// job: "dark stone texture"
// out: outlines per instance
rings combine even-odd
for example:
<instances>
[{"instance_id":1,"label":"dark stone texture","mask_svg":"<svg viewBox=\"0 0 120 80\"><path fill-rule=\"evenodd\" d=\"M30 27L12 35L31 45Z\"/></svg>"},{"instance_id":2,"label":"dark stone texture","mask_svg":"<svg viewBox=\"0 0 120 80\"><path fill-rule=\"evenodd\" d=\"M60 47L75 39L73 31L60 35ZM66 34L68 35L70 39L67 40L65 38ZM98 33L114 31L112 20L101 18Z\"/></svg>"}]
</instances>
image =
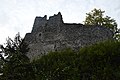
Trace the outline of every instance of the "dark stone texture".
<instances>
[{"instance_id":1,"label":"dark stone texture","mask_svg":"<svg viewBox=\"0 0 120 80\"><path fill-rule=\"evenodd\" d=\"M60 12L56 15L52 16L47 20L47 16L46 15L43 17L36 17L35 20L31 33L27 33L24 39L24 41L30 46L28 46L30 49L28 53L28 57L32 58L30 59L37 57L39 55L48 53L49 51L53 51L60 50L65 48L69 48L69 47L73 49L74 50L78 49L84 46L94 44L94 43L110 39L114 38L113 37L113 32L111 31L107 28L102 26L88 25L79 24L73 23L64 23L62 17L61 13Z\"/></svg>"}]
</instances>

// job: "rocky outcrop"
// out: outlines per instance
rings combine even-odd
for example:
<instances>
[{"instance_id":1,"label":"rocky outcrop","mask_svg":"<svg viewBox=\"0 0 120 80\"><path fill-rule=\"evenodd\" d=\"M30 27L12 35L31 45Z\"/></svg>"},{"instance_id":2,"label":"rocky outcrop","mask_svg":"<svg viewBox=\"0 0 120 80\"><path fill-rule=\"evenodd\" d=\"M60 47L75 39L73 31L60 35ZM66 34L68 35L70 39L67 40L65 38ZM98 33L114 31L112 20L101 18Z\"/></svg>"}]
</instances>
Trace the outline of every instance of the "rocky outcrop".
<instances>
[{"instance_id":1,"label":"rocky outcrop","mask_svg":"<svg viewBox=\"0 0 120 80\"><path fill-rule=\"evenodd\" d=\"M52 16L47 20L47 16L46 15L43 17L36 17L34 23L33 28L31 32L32 33L27 33L24 39L24 41L30 46L28 46L30 49L28 53L28 57L31 58L37 57L39 55L48 53L49 51L53 51L60 50L66 48L71 48L75 50L79 49L79 48L84 46L93 44L97 42L99 42L105 40L111 39L113 36L113 32L108 29L108 28L96 25L86 25L73 23L73 24L68 23L64 23L62 17L61 13L60 12L56 15Z\"/></svg>"}]
</instances>

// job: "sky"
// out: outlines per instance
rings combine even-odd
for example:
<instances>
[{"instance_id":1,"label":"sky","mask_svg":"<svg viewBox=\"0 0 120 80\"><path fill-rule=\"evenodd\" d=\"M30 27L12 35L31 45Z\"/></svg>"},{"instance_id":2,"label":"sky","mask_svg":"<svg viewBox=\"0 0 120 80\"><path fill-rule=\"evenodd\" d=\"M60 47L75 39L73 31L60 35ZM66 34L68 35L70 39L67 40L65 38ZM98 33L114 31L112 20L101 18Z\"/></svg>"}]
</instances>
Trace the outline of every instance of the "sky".
<instances>
[{"instance_id":1,"label":"sky","mask_svg":"<svg viewBox=\"0 0 120 80\"><path fill-rule=\"evenodd\" d=\"M34 20L36 16L40 16L42 17L45 15L49 16L48 17L58 13L58 12L62 12L61 13L63 17L63 21L66 23L83 23L84 19L85 21L86 14L95 8L100 9L104 11L105 11L105 15L109 16L114 19L115 19L118 24L118 28L120 28L120 0L0 0L0 44L1 44L5 43L8 36L13 39L15 35L19 32L20 32L21 37L24 38L25 34L31 32L33 26Z\"/></svg>"}]
</instances>

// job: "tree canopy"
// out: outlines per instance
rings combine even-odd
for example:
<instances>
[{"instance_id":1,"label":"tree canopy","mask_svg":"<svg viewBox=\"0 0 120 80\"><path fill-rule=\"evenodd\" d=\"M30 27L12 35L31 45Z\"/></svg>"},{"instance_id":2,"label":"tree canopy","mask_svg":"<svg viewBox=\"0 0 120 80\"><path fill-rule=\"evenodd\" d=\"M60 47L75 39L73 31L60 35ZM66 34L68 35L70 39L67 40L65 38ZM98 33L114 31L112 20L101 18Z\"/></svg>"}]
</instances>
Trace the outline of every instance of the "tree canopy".
<instances>
[{"instance_id":1,"label":"tree canopy","mask_svg":"<svg viewBox=\"0 0 120 80\"><path fill-rule=\"evenodd\" d=\"M85 14L87 15L85 20L84 23L86 25L98 25L102 26L107 27L115 33L117 30L117 24L115 20L108 16L104 16L105 11L100 10L102 9L95 9L97 8L94 9L90 12Z\"/></svg>"},{"instance_id":2,"label":"tree canopy","mask_svg":"<svg viewBox=\"0 0 120 80\"><path fill-rule=\"evenodd\" d=\"M89 46L79 49L81 50L77 52L75 52L70 49L65 50L58 52L52 52L34 61L33 62L34 66L33 67L36 74L36 79L39 80L39 79L44 80L119 80L120 78L120 55L120 42L116 41L107 41L99 43Z\"/></svg>"},{"instance_id":3,"label":"tree canopy","mask_svg":"<svg viewBox=\"0 0 120 80\"><path fill-rule=\"evenodd\" d=\"M17 34L14 39L13 41L11 38L8 38L7 41L6 46L2 46L1 44L1 52L2 54L0 54L0 66L1 70L0 71L1 75L0 76L0 80L31 80L29 79L34 80L32 77L35 75L31 72L32 70L32 68L31 68L29 59L26 55L26 54L29 49L28 49L26 44L24 43L23 42L23 41L19 34ZM1 55L4 54L6 56Z\"/></svg>"}]
</instances>

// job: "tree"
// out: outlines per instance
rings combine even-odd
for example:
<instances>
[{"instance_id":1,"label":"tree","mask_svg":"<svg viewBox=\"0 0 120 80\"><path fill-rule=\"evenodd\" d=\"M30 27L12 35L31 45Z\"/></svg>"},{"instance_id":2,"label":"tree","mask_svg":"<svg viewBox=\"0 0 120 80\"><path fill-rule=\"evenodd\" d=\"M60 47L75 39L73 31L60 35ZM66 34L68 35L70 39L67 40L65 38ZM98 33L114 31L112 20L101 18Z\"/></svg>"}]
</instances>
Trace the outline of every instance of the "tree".
<instances>
[{"instance_id":1,"label":"tree","mask_svg":"<svg viewBox=\"0 0 120 80\"><path fill-rule=\"evenodd\" d=\"M32 69L32 66L31 66L29 58L26 56L26 52L27 53L29 49L28 50L27 44L24 43L22 37L21 39L19 32L15 37L13 41L11 38L6 39L8 40L7 41L5 48L4 46L1 46L1 53L5 55L6 57L6 58L2 55L0 55L1 61L3 61L3 64L1 65L2 71L1 70L2 74L0 77L4 80L34 80L33 76L34 76Z\"/></svg>"},{"instance_id":2,"label":"tree","mask_svg":"<svg viewBox=\"0 0 120 80\"><path fill-rule=\"evenodd\" d=\"M13 57L14 59L16 55L17 56L21 55L22 59L26 56L27 57L25 54L27 53L29 49L28 50L27 44L23 43L23 39L21 38L19 32L18 35L17 33L15 37L13 41L12 39L8 37L7 41L5 45L6 45L5 48L2 44L1 46L0 50L1 48L1 52L0 53L3 53L4 55L4 56L0 54L1 59L5 62L9 62ZM26 60L29 58L25 58ZM3 57L6 56L6 58ZM24 60L23 62L25 62Z\"/></svg>"},{"instance_id":3,"label":"tree","mask_svg":"<svg viewBox=\"0 0 120 80\"><path fill-rule=\"evenodd\" d=\"M113 31L115 34L117 31L117 24L115 20L108 16L104 16L105 11L100 10L102 9L95 9L97 8L94 9L90 12L85 14L87 15L85 20L84 23L86 25L98 25L106 27Z\"/></svg>"}]
</instances>

